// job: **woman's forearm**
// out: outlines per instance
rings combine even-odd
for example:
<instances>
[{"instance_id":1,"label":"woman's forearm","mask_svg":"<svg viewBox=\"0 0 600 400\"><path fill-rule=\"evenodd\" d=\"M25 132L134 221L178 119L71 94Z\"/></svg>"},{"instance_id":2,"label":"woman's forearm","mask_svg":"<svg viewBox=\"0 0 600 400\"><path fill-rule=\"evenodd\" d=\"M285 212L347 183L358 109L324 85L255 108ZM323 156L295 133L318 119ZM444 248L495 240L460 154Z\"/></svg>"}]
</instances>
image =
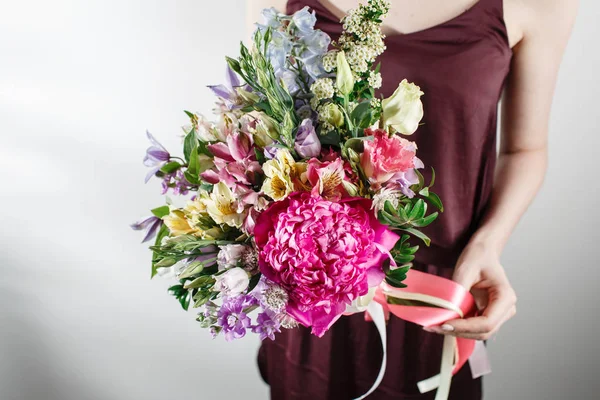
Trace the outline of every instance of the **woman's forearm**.
<instances>
[{"instance_id":1,"label":"woman's forearm","mask_svg":"<svg viewBox=\"0 0 600 400\"><path fill-rule=\"evenodd\" d=\"M544 179L547 165L547 146L542 148L499 154L493 191L489 206L477 230L470 241L482 244L500 254L513 230L537 193Z\"/></svg>"}]
</instances>

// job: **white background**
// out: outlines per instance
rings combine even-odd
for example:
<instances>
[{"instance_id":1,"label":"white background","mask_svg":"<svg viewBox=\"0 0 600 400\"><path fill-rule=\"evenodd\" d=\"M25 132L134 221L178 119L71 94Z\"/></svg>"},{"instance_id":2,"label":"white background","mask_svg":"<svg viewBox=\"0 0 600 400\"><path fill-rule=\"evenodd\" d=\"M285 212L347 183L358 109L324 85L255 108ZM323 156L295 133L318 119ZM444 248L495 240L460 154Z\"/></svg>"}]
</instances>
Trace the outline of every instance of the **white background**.
<instances>
[{"instance_id":1,"label":"white background","mask_svg":"<svg viewBox=\"0 0 600 400\"><path fill-rule=\"evenodd\" d=\"M244 1L24 0L1 2L0 13L0 275L0 400L126 400L238 398L265 399L268 392L254 365L258 341L253 337L231 344L211 340L195 321L193 313L185 314L165 291L170 282L149 279L149 251L139 243L141 235L128 229L128 224L162 202L157 181L143 185L146 169L141 162L147 144L144 133L147 127L170 149L179 149L179 127L187 122L182 109L209 113L213 99L204 85L223 81L225 54L236 55L238 42L244 35ZM519 313L489 345L494 372L485 382L486 399L594 399L600 389L598 329L599 248L597 196L600 191L598 160L598 112L600 55L598 51L600 8L594 0L582 0L580 14L562 67L551 121L550 166L545 186L513 236L502 258L519 296Z\"/></svg>"}]
</instances>

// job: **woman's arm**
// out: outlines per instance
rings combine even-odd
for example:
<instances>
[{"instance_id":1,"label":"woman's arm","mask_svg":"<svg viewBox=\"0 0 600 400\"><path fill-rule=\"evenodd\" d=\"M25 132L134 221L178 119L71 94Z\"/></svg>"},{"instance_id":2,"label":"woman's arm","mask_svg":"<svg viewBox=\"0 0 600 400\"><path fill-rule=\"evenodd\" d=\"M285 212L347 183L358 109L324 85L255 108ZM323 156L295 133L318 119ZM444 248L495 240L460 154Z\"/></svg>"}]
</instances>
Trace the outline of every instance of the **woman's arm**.
<instances>
[{"instance_id":1,"label":"woman's arm","mask_svg":"<svg viewBox=\"0 0 600 400\"><path fill-rule=\"evenodd\" d=\"M463 252L457 263L453 279L471 290L484 313L480 316L463 320L450 321L440 328L431 329L437 332L478 339L487 339L507 320L515 314L516 296L499 261L500 255L512 231L540 188L546 172L548 123L554 89L560 63L576 15L577 0L523 0L518 2L519 18L523 18L519 35L521 39L515 47L511 68L502 103L502 126L500 151L491 202L478 229Z\"/></svg>"},{"instance_id":2,"label":"woman's arm","mask_svg":"<svg viewBox=\"0 0 600 400\"><path fill-rule=\"evenodd\" d=\"M247 0L246 4L247 6L246 15L247 37L250 38L255 29L254 24L262 21L261 13L263 9L273 7L284 14L285 12L287 0Z\"/></svg>"}]
</instances>

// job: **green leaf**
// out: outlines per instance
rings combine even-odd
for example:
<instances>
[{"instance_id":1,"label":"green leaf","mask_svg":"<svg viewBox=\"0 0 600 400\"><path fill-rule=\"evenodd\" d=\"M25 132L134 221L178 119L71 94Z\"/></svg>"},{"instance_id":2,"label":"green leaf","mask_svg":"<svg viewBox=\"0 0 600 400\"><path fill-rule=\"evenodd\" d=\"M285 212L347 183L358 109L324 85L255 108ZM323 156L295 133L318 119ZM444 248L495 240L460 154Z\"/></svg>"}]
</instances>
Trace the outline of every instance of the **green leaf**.
<instances>
[{"instance_id":1,"label":"green leaf","mask_svg":"<svg viewBox=\"0 0 600 400\"><path fill-rule=\"evenodd\" d=\"M433 167L431 167L432 173L431 181L430 182L429 187L432 187L434 185L436 176L435 173L435 171Z\"/></svg>"},{"instance_id":2,"label":"green leaf","mask_svg":"<svg viewBox=\"0 0 600 400\"><path fill-rule=\"evenodd\" d=\"M394 215L395 211L396 211L392 204L389 200L386 200L384 204L384 208L385 212L391 214L389 215Z\"/></svg>"},{"instance_id":3,"label":"green leaf","mask_svg":"<svg viewBox=\"0 0 600 400\"><path fill-rule=\"evenodd\" d=\"M321 144L330 145L332 145L338 147L340 146L340 135L337 131L333 130L324 135L320 135L319 138Z\"/></svg>"},{"instance_id":4,"label":"green leaf","mask_svg":"<svg viewBox=\"0 0 600 400\"><path fill-rule=\"evenodd\" d=\"M194 185L199 184L199 170L200 166L199 165L198 148L196 145L191 151L189 158L189 164L188 168L184 173L185 178L189 182Z\"/></svg>"},{"instance_id":5,"label":"green leaf","mask_svg":"<svg viewBox=\"0 0 600 400\"><path fill-rule=\"evenodd\" d=\"M365 129L372 125L374 117L374 111L371 107L369 101L365 101L357 105L351 113L350 117L354 125L360 128Z\"/></svg>"},{"instance_id":6,"label":"green leaf","mask_svg":"<svg viewBox=\"0 0 600 400\"><path fill-rule=\"evenodd\" d=\"M416 229L412 228L399 228L402 230L410 233L416 237L420 239L428 246L430 245L431 241L429 237L422 232Z\"/></svg>"},{"instance_id":7,"label":"green leaf","mask_svg":"<svg viewBox=\"0 0 600 400\"><path fill-rule=\"evenodd\" d=\"M184 149L183 149L186 162L190 163L190 156L192 152L192 150L198 146L198 140L196 136L196 132L194 128L185 136L184 141Z\"/></svg>"},{"instance_id":8,"label":"green leaf","mask_svg":"<svg viewBox=\"0 0 600 400\"><path fill-rule=\"evenodd\" d=\"M209 291L200 291L193 296L194 304L194 308L197 308L203 305L210 300L211 294Z\"/></svg>"},{"instance_id":9,"label":"green leaf","mask_svg":"<svg viewBox=\"0 0 600 400\"><path fill-rule=\"evenodd\" d=\"M165 224L162 224L156 237L155 242L155 247L159 247L161 243L163 238L169 235L170 232L168 228ZM156 251L153 251L152 261L151 278L152 278L156 275L157 271L156 263L160 261L160 258Z\"/></svg>"},{"instance_id":10,"label":"green leaf","mask_svg":"<svg viewBox=\"0 0 600 400\"><path fill-rule=\"evenodd\" d=\"M397 264L405 264L410 262L414 260L415 256L414 255L400 254L394 256L394 260L395 260Z\"/></svg>"},{"instance_id":11,"label":"green leaf","mask_svg":"<svg viewBox=\"0 0 600 400\"><path fill-rule=\"evenodd\" d=\"M254 150L256 157L257 160L261 165L264 164L265 160L264 152L260 149L256 147L255 146Z\"/></svg>"},{"instance_id":12,"label":"green leaf","mask_svg":"<svg viewBox=\"0 0 600 400\"><path fill-rule=\"evenodd\" d=\"M188 292L186 295L179 297L179 301L182 308L187 311L189 309L190 299L190 295Z\"/></svg>"},{"instance_id":13,"label":"green leaf","mask_svg":"<svg viewBox=\"0 0 600 400\"><path fill-rule=\"evenodd\" d=\"M441 200L438 195L432 192L429 192L427 196L425 196L429 202L442 212L444 211L444 208Z\"/></svg>"},{"instance_id":14,"label":"green leaf","mask_svg":"<svg viewBox=\"0 0 600 400\"><path fill-rule=\"evenodd\" d=\"M386 257L382 264L382 269L386 275L387 274L390 272L390 266L391 262L389 258Z\"/></svg>"},{"instance_id":15,"label":"green leaf","mask_svg":"<svg viewBox=\"0 0 600 400\"><path fill-rule=\"evenodd\" d=\"M408 214L408 219L412 221L414 220L421 219L425 215L426 209L426 204L423 199L418 199L413 206L413 207L409 215Z\"/></svg>"},{"instance_id":16,"label":"green leaf","mask_svg":"<svg viewBox=\"0 0 600 400\"><path fill-rule=\"evenodd\" d=\"M394 287L400 288L404 288L408 286L404 284L403 285L402 281L399 281L393 278L389 277L386 276L386 279L385 279L388 284Z\"/></svg>"},{"instance_id":17,"label":"green leaf","mask_svg":"<svg viewBox=\"0 0 600 400\"><path fill-rule=\"evenodd\" d=\"M151 210L152 214L158 218L162 218L170 213L170 211L169 206L165 205L165 206L158 207Z\"/></svg>"},{"instance_id":18,"label":"green leaf","mask_svg":"<svg viewBox=\"0 0 600 400\"><path fill-rule=\"evenodd\" d=\"M248 286L247 293L250 293L257 285L260 280L262 274L258 273L257 274L252 276L250 279L250 281Z\"/></svg>"},{"instance_id":19,"label":"green leaf","mask_svg":"<svg viewBox=\"0 0 600 400\"><path fill-rule=\"evenodd\" d=\"M164 165L160 170L162 172L166 174L169 174L174 172L183 166L179 162L175 161L172 161Z\"/></svg>"},{"instance_id":20,"label":"green leaf","mask_svg":"<svg viewBox=\"0 0 600 400\"><path fill-rule=\"evenodd\" d=\"M416 174L418 178L418 185L419 191L424 185L424 178L422 174L417 170L419 169L414 169L414 171Z\"/></svg>"},{"instance_id":21,"label":"green leaf","mask_svg":"<svg viewBox=\"0 0 600 400\"><path fill-rule=\"evenodd\" d=\"M426 217L416 220L412 221L411 224L416 227L425 227L431 224L438 216L438 212L435 212Z\"/></svg>"},{"instance_id":22,"label":"green leaf","mask_svg":"<svg viewBox=\"0 0 600 400\"><path fill-rule=\"evenodd\" d=\"M191 289L203 287L212 287L216 281L215 280L212 276L208 275L204 275L197 278L192 281L186 282L186 283L184 287L187 289Z\"/></svg>"}]
</instances>

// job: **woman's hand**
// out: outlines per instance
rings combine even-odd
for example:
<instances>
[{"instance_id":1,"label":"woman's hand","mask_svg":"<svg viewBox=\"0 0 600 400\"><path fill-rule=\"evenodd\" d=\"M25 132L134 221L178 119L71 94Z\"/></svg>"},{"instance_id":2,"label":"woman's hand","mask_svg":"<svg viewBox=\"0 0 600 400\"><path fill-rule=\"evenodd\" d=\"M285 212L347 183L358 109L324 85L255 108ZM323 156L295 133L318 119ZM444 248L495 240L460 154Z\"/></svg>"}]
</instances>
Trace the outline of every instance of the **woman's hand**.
<instances>
[{"instance_id":1,"label":"woman's hand","mask_svg":"<svg viewBox=\"0 0 600 400\"><path fill-rule=\"evenodd\" d=\"M487 340L509 319L516 314L516 295L510 284L503 268L499 261L499 256L491 247L479 242L472 242L464 249L457 263L453 277L453 280L470 290L474 297L481 315L472 318L451 320L439 327L431 327L426 329L427 331L479 340Z\"/></svg>"}]
</instances>

